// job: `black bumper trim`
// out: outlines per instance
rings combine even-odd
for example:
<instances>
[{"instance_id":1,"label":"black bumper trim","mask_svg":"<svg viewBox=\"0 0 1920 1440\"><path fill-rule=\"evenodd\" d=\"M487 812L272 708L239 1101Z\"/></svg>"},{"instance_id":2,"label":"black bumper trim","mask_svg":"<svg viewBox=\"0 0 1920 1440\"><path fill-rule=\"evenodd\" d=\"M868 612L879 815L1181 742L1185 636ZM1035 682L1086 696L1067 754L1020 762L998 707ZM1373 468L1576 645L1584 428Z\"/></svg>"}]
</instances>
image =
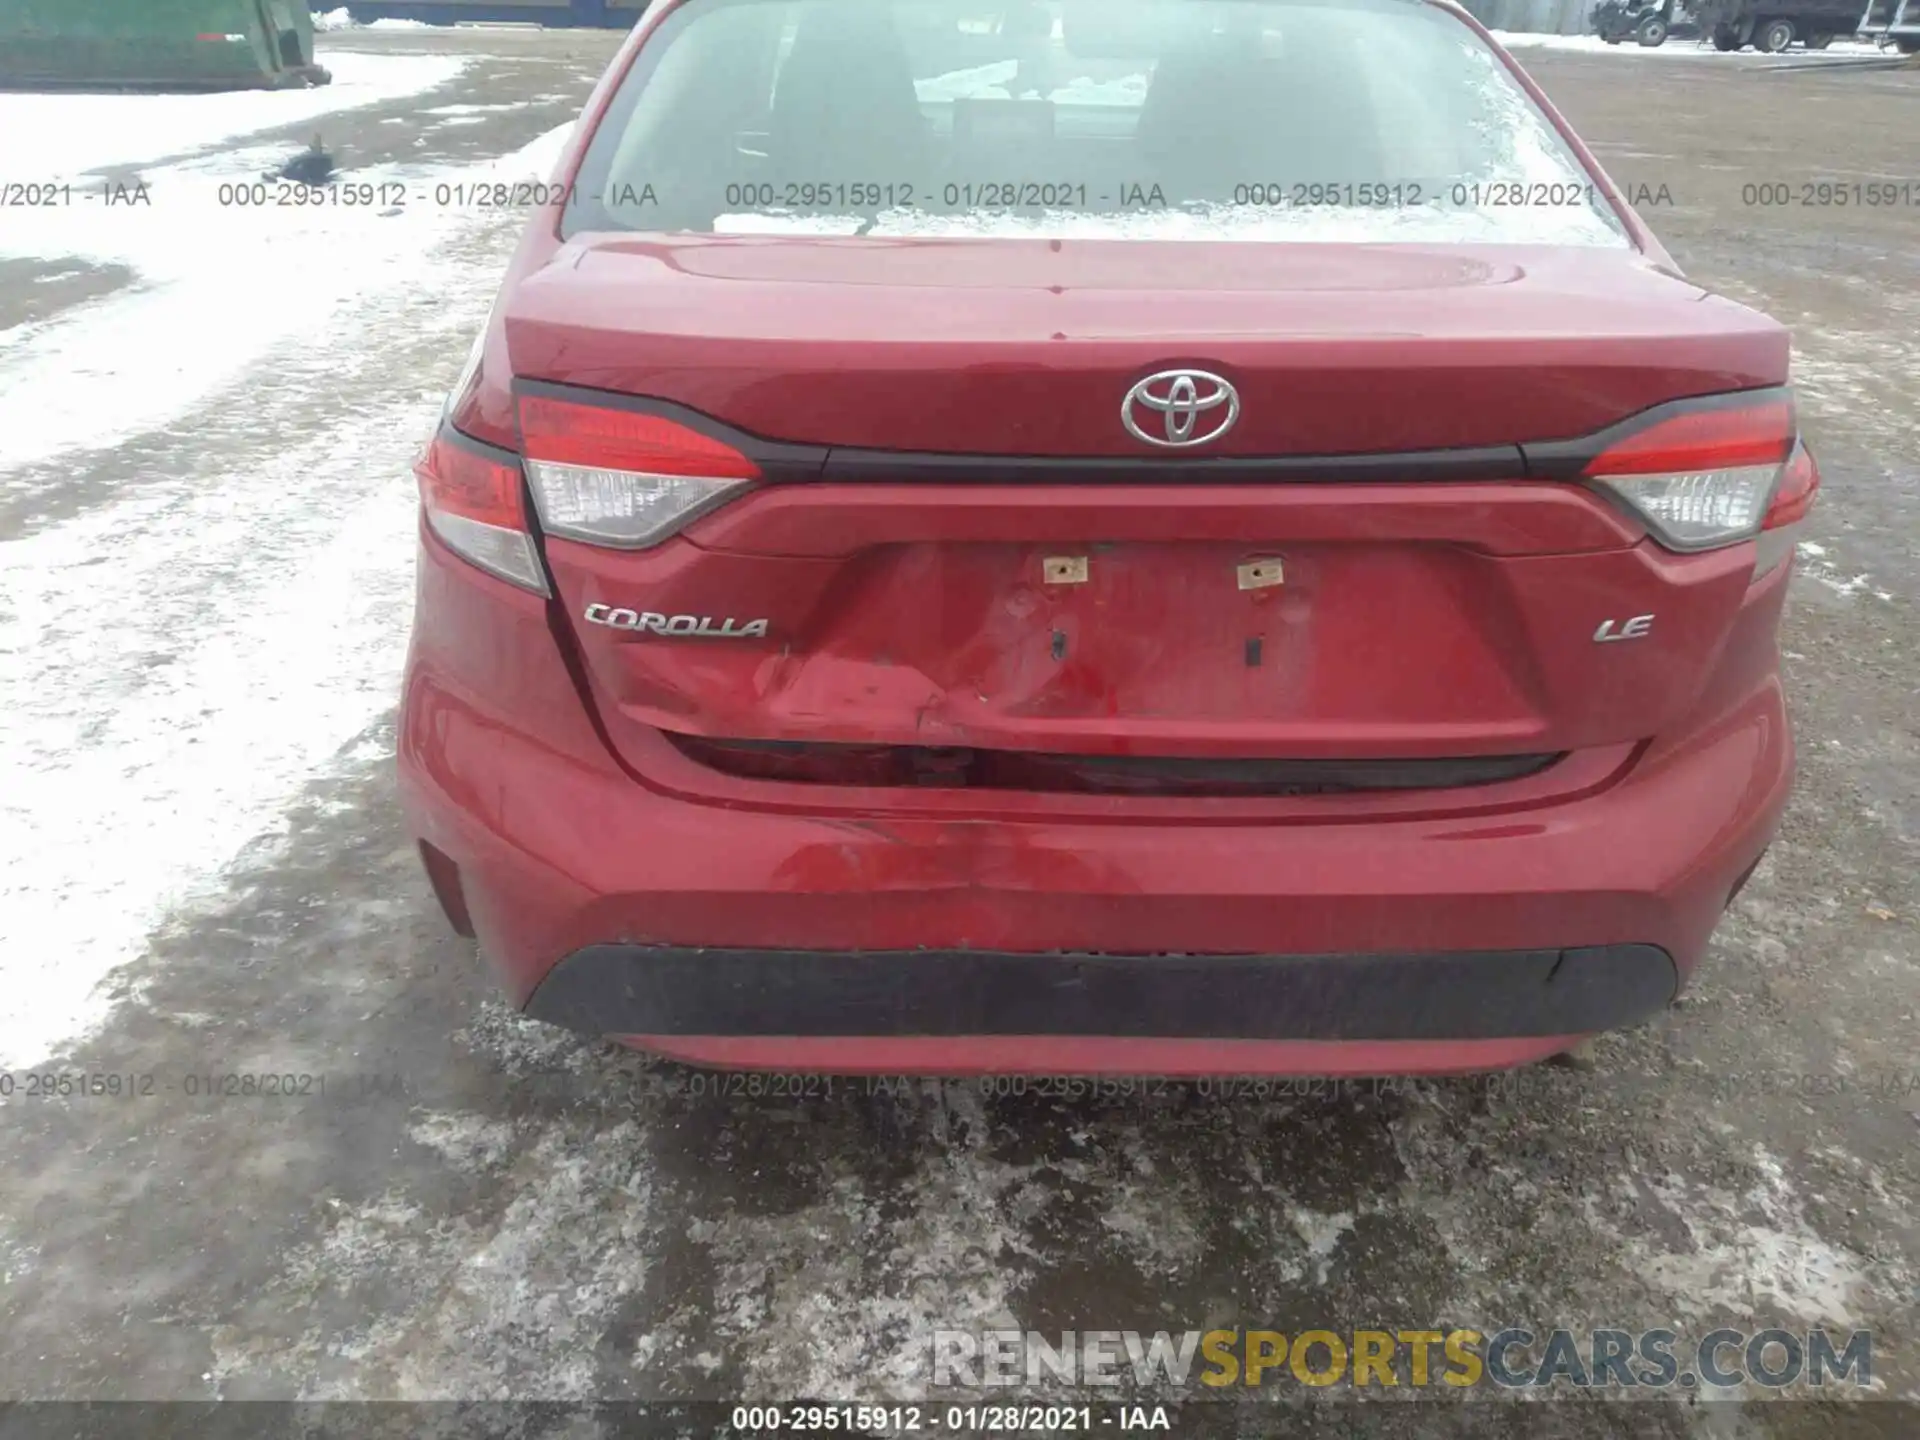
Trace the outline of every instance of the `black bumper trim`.
<instances>
[{"instance_id":1,"label":"black bumper trim","mask_svg":"<svg viewBox=\"0 0 1920 1440\"><path fill-rule=\"evenodd\" d=\"M1298 1040L1465 1040L1585 1034L1633 1024L1666 1007L1677 989L1677 969L1667 952L1652 945L1624 944L1576 949L1379 955L1141 956L948 950L845 952L596 945L565 957L537 988L525 1009L533 1017L594 1035L839 1037L935 1037L1011 1035Z\"/></svg>"}]
</instances>

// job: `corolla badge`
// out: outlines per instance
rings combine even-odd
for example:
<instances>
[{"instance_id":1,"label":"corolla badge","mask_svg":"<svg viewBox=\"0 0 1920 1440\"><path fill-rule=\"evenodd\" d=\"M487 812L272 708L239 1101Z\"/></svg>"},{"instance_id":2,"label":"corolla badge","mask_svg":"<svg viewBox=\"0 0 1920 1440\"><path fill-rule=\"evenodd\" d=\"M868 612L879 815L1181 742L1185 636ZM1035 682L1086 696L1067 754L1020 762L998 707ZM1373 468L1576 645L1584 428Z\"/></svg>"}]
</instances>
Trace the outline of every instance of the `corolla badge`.
<instances>
[{"instance_id":1,"label":"corolla badge","mask_svg":"<svg viewBox=\"0 0 1920 1440\"><path fill-rule=\"evenodd\" d=\"M583 616L589 623L636 632L646 632L667 636L705 636L719 638L744 638L763 637L768 633L769 621L763 618L742 623L731 617L718 621L712 616L666 615L597 603L587 606Z\"/></svg>"},{"instance_id":2,"label":"corolla badge","mask_svg":"<svg viewBox=\"0 0 1920 1440\"><path fill-rule=\"evenodd\" d=\"M1140 441L1166 448L1185 448L1204 444L1223 436L1237 422L1240 406L1236 388L1221 376L1201 370L1177 369L1155 373L1136 383L1127 393L1120 412L1124 427Z\"/></svg>"}]
</instances>

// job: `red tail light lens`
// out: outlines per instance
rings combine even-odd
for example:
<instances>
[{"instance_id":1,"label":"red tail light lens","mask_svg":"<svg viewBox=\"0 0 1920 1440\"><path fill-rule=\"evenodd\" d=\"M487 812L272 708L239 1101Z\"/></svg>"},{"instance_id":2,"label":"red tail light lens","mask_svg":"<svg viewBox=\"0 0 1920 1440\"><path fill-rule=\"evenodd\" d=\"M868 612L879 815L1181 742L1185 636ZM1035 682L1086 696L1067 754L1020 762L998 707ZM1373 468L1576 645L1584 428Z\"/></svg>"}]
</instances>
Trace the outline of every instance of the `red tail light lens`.
<instances>
[{"instance_id":1,"label":"red tail light lens","mask_svg":"<svg viewBox=\"0 0 1920 1440\"><path fill-rule=\"evenodd\" d=\"M485 364L488 341L494 334L494 315L500 303L496 297L495 310L476 334L464 365L448 395L442 414L442 425L449 424L458 432L501 450L515 451L518 444L510 398L491 382Z\"/></svg>"},{"instance_id":2,"label":"red tail light lens","mask_svg":"<svg viewBox=\"0 0 1920 1440\"><path fill-rule=\"evenodd\" d=\"M1762 525L1763 530L1771 531L1798 523L1811 513L1821 481L1816 461L1805 444L1801 443L1796 448L1781 472Z\"/></svg>"},{"instance_id":3,"label":"red tail light lens","mask_svg":"<svg viewBox=\"0 0 1920 1440\"><path fill-rule=\"evenodd\" d=\"M758 479L760 470L748 457L725 443L668 418L646 413L599 407L540 396L520 397L519 414L528 458L551 462L640 473L720 479Z\"/></svg>"},{"instance_id":4,"label":"red tail light lens","mask_svg":"<svg viewBox=\"0 0 1920 1440\"><path fill-rule=\"evenodd\" d=\"M1793 407L1788 400L1772 398L1749 406L1719 406L1675 413L1614 443L1587 467L1589 476L1613 476L1672 473L1779 464L1786 460L1794 442L1796 428Z\"/></svg>"},{"instance_id":5,"label":"red tail light lens","mask_svg":"<svg viewBox=\"0 0 1920 1440\"><path fill-rule=\"evenodd\" d=\"M1754 538L1767 520L1770 505L1796 453L1796 419L1791 401L1776 394L1747 404L1716 401L1670 413L1617 440L1587 465L1584 473L1627 503L1666 547L1682 552L1711 549Z\"/></svg>"},{"instance_id":6,"label":"red tail light lens","mask_svg":"<svg viewBox=\"0 0 1920 1440\"><path fill-rule=\"evenodd\" d=\"M503 580L544 596L549 592L525 514L520 467L468 448L442 429L414 468L428 522L436 535L463 558Z\"/></svg>"},{"instance_id":7,"label":"red tail light lens","mask_svg":"<svg viewBox=\"0 0 1920 1440\"><path fill-rule=\"evenodd\" d=\"M1800 534L1802 523L1811 512L1821 483L1818 467L1811 453L1803 443L1798 444L1781 472L1762 524L1755 569L1756 578L1770 571L1792 554Z\"/></svg>"},{"instance_id":8,"label":"red tail light lens","mask_svg":"<svg viewBox=\"0 0 1920 1440\"><path fill-rule=\"evenodd\" d=\"M644 548L660 543L696 518L737 495L761 476L758 466L738 449L667 417L536 396L521 396L519 412L527 469L542 525L548 533L619 548Z\"/></svg>"}]
</instances>

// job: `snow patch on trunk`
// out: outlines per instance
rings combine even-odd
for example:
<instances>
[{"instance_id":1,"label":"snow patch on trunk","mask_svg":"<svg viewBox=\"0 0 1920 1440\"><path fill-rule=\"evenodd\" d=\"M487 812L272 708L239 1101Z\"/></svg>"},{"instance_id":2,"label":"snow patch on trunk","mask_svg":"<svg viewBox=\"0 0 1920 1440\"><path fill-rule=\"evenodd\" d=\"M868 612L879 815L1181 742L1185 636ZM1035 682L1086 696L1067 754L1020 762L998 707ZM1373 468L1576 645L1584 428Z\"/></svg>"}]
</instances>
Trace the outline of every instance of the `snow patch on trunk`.
<instances>
[{"instance_id":1,"label":"snow patch on trunk","mask_svg":"<svg viewBox=\"0 0 1920 1440\"><path fill-rule=\"evenodd\" d=\"M1208 204L1118 213L980 210L943 213L894 208L876 216L747 212L722 215L713 222L715 234L841 237L1193 241L1285 243L1550 244L1625 249L1629 243L1603 219L1589 209L1492 205L1479 209L1438 205L1395 208L1327 205L1294 209Z\"/></svg>"}]
</instances>

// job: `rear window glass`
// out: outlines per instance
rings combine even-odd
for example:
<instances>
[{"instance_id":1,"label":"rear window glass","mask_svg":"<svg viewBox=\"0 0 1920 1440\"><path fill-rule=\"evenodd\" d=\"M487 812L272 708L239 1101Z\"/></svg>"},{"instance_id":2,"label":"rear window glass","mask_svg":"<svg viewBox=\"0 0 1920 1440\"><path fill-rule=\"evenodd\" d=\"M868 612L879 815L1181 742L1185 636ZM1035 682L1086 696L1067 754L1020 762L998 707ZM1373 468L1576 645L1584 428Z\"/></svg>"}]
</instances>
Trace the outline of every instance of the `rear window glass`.
<instances>
[{"instance_id":1,"label":"rear window glass","mask_svg":"<svg viewBox=\"0 0 1920 1440\"><path fill-rule=\"evenodd\" d=\"M1620 221L1536 105L1482 40L1452 13L1417 0L702 0L688 0L649 39L587 150L565 230L799 234L1460 241L1626 245Z\"/></svg>"}]
</instances>

